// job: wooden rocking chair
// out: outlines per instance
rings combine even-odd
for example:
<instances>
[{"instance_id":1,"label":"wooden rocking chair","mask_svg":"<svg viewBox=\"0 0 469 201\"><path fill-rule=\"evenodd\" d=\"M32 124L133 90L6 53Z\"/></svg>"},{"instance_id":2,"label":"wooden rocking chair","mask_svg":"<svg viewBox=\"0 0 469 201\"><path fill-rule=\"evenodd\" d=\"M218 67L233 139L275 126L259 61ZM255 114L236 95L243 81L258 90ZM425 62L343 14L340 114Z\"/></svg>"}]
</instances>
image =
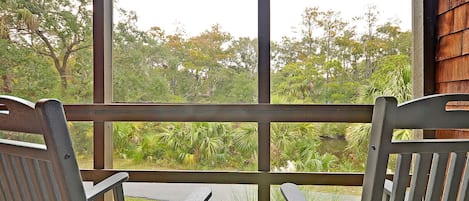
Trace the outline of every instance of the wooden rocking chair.
<instances>
[{"instance_id":1,"label":"wooden rocking chair","mask_svg":"<svg viewBox=\"0 0 469 201\"><path fill-rule=\"evenodd\" d=\"M42 135L45 144L40 144L4 139L0 139L0 200L5 201L85 201L92 200L108 191L113 189L114 201L124 201L122 183L128 179L128 174L123 172L112 175L85 192L70 137L62 104L56 100L41 100L35 104L19 98L8 96L0 96L0 104L7 110L0 110L0 130L14 132L19 132Z\"/></svg>"},{"instance_id":2,"label":"wooden rocking chair","mask_svg":"<svg viewBox=\"0 0 469 201\"><path fill-rule=\"evenodd\" d=\"M374 108L370 141L361 201L393 200L420 201L454 200L469 201L469 161L467 155L469 151L469 140L453 139L429 139L406 141L392 141L393 129L424 129L428 130L445 129L469 129L469 111L462 110L448 109L448 102L469 101L469 94L438 94L424 97L398 105L396 99L392 97L383 97L377 98ZM282 184L281 189L287 200L292 201L299 196L305 201L304 197L294 184ZM394 176L392 181L386 179L386 173L390 154L397 154L397 163Z\"/></svg>"}]
</instances>

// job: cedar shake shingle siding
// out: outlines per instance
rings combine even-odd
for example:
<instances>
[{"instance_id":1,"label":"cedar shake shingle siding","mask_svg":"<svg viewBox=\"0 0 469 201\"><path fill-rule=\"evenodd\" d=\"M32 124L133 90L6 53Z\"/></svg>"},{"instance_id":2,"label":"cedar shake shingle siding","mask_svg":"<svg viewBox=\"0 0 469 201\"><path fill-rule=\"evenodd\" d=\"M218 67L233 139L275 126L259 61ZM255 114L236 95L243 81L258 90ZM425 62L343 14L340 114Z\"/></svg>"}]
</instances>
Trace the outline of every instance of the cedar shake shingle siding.
<instances>
[{"instance_id":1,"label":"cedar shake shingle siding","mask_svg":"<svg viewBox=\"0 0 469 201\"><path fill-rule=\"evenodd\" d=\"M469 93L469 0L439 0L437 12L437 46L435 58L436 62L435 77L436 89L436 93ZM469 138L469 130L446 130L436 132L436 138ZM469 109L469 103L453 103L447 107L453 109L462 108Z\"/></svg>"}]
</instances>

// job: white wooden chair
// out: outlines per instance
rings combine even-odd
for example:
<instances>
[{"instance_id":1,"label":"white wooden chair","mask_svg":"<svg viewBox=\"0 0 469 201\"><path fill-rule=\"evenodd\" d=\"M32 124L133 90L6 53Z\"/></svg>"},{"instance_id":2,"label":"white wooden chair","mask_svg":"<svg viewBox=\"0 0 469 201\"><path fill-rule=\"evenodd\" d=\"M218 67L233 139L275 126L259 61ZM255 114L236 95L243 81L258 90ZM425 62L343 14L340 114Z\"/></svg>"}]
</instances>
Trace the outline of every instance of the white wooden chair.
<instances>
[{"instance_id":1,"label":"white wooden chair","mask_svg":"<svg viewBox=\"0 0 469 201\"><path fill-rule=\"evenodd\" d=\"M287 201L306 201L306 197L304 195L299 189L296 184L292 183L285 183L281 185L281 192L284 197Z\"/></svg>"},{"instance_id":2,"label":"white wooden chair","mask_svg":"<svg viewBox=\"0 0 469 201\"><path fill-rule=\"evenodd\" d=\"M424 129L428 130L445 129L469 129L469 111L448 109L447 102L464 101L469 101L469 94L438 94L424 97L398 105L396 99L392 97L383 97L377 98L374 108L370 141L361 201L396 200L421 201L451 200L469 201L469 161L467 157L469 150L469 140L455 139L430 139L407 141L392 141L392 134L395 129ZM386 173L390 154L397 154L397 163L393 181L386 180ZM291 187L286 185L281 187L282 191L292 192ZM284 193L289 201L294 198Z\"/></svg>"},{"instance_id":3,"label":"white wooden chair","mask_svg":"<svg viewBox=\"0 0 469 201\"><path fill-rule=\"evenodd\" d=\"M207 187L200 187L198 188L197 188L193 191L185 198L184 197L184 201L209 201L212 195L212 191L211 188Z\"/></svg>"},{"instance_id":4,"label":"white wooden chair","mask_svg":"<svg viewBox=\"0 0 469 201\"><path fill-rule=\"evenodd\" d=\"M112 175L85 192L69 134L62 104L56 100L41 100L35 104L19 98L8 96L0 96L0 104L7 108L7 110L0 110L0 130L7 131L31 133L43 136L45 144L38 144L4 139L0 139L0 200L5 201L81 201L91 200L112 189L115 201L124 201L122 183L128 179L128 174L123 172Z\"/></svg>"}]
</instances>

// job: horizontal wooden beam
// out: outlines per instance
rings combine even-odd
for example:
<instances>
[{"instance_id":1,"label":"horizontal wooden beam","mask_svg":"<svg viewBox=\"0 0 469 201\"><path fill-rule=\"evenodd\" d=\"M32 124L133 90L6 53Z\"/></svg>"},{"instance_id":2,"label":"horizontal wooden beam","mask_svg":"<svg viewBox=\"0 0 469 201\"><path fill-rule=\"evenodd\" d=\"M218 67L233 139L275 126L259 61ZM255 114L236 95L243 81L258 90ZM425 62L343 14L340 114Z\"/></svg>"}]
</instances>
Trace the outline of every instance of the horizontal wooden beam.
<instances>
[{"instance_id":1,"label":"horizontal wooden beam","mask_svg":"<svg viewBox=\"0 0 469 201\"><path fill-rule=\"evenodd\" d=\"M149 104L83 104L81 105L64 105L68 121L144 121L167 122L333 122L356 123L367 123L371 122L373 105L280 105L276 104L214 105L171 105Z\"/></svg>"},{"instance_id":2,"label":"horizontal wooden beam","mask_svg":"<svg viewBox=\"0 0 469 201\"><path fill-rule=\"evenodd\" d=\"M82 170L81 172L82 176L85 181L99 181L109 176L118 172L129 172L129 182L145 182L168 183L205 183L228 184L250 184L269 183L273 185L278 185L287 182L293 182L300 185L326 185L349 186L361 186L363 179L363 173L302 173L294 172L290 173L270 172L231 172L199 171L174 171L132 170L104 170Z\"/></svg>"}]
</instances>

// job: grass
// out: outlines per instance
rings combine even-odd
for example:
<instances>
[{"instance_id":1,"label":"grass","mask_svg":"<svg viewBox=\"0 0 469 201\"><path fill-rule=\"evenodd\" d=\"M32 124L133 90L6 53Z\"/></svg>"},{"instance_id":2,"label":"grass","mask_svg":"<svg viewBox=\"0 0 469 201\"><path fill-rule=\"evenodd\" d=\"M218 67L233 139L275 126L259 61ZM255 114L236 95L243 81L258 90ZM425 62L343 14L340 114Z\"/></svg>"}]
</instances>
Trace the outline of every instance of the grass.
<instances>
[{"instance_id":1,"label":"grass","mask_svg":"<svg viewBox=\"0 0 469 201\"><path fill-rule=\"evenodd\" d=\"M143 161L137 163L130 159L122 159L114 156L113 161L114 168L119 169L133 169L140 170L151 169L153 170L167 168L165 167L159 167L155 166L159 163ZM93 167L93 161L91 157L78 157L78 163L80 168L89 169ZM166 169L174 169L170 167L169 167Z\"/></svg>"},{"instance_id":2,"label":"grass","mask_svg":"<svg viewBox=\"0 0 469 201\"><path fill-rule=\"evenodd\" d=\"M361 196L362 189L360 188L362 187L350 186L325 186L313 185L315 186L310 185L312 186L307 186L306 185L305 190L310 191L326 193L337 194L350 195L357 196Z\"/></svg>"},{"instance_id":3,"label":"grass","mask_svg":"<svg viewBox=\"0 0 469 201\"><path fill-rule=\"evenodd\" d=\"M114 155L113 162L113 168L116 169L140 170L214 170L207 167L191 167L187 165L177 164L171 161L162 160L158 161L150 161L144 160L137 162L131 159L125 159L115 156ZM87 157L81 156L77 156L77 160L80 168L85 169L92 169L93 165L93 161L92 156ZM215 170L234 171L245 171L243 170L237 169L233 167L223 167L225 168L215 169Z\"/></svg>"}]
</instances>

